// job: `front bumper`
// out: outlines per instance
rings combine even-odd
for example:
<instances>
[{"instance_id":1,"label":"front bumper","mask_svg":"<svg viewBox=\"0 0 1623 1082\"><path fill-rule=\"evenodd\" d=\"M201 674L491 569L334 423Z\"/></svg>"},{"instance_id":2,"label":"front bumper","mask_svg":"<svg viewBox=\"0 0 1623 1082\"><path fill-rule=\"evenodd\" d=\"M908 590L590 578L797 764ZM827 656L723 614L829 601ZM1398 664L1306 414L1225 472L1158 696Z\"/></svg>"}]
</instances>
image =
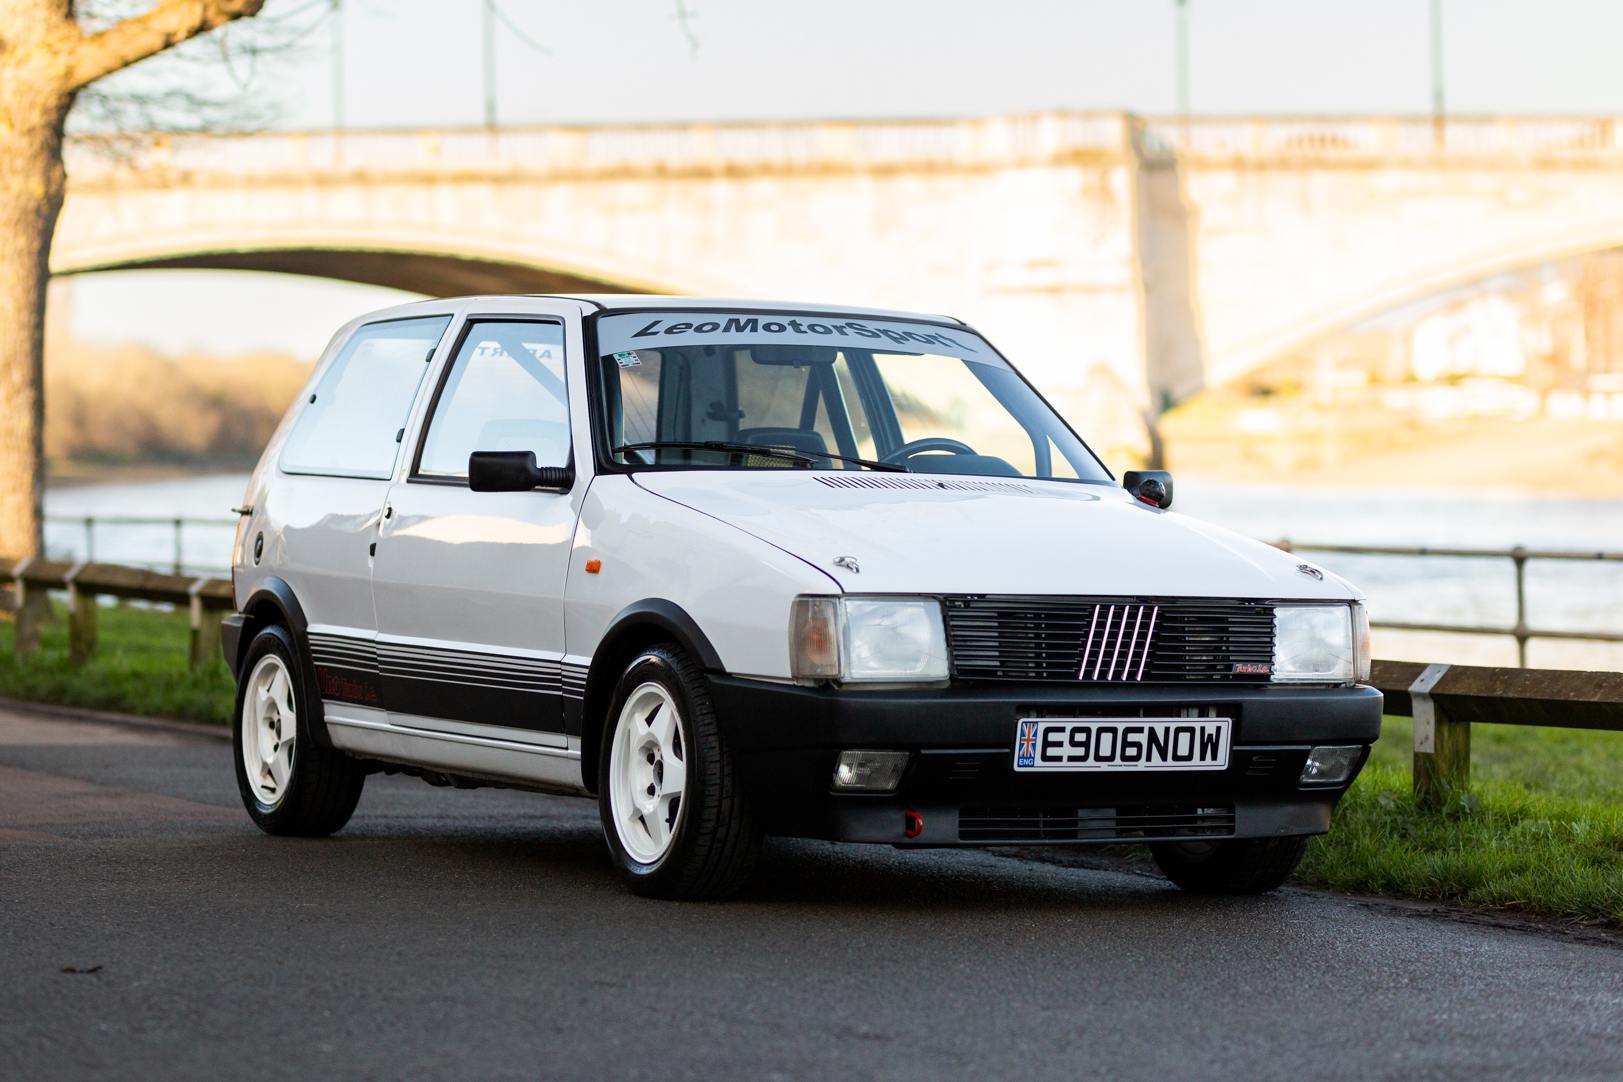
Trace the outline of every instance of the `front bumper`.
<instances>
[{"instance_id":1,"label":"front bumper","mask_svg":"<svg viewBox=\"0 0 1623 1082\"><path fill-rule=\"evenodd\" d=\"M881 691L805 687L711 674L709 688L754 814L769 834L914 846L1086 843L1204 838L1250 838L1323 833L1346 785L1307 788L1297 783L1306 755L1314 744L1371 744L1379 735L1383 696L1373 688L1211 685L1059 686L1038 684ZM1013 768L1016 721L1033 716L1174 716L1187 707L1234 719L1230 765L1225 771L1017 774ZM909 750L915 753L895 793L876 795L831 792L831 780L837 753L848 748ZM922 829L908 836L909 811Z\"/></svg>"}]
</instances>

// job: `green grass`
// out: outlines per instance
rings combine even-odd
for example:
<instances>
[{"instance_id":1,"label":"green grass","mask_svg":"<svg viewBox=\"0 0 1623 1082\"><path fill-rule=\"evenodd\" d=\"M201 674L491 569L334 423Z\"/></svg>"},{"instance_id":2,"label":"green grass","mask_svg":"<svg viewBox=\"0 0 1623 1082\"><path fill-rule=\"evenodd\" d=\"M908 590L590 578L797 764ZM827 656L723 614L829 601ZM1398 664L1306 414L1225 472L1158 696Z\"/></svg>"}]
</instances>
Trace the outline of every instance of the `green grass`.
<instances>
[{"instance_id":1,"label":"green grass","mask_svg":"<svg viewBox=\"0 0 1623 1082\"><path fill-rule=\"evenodd\" d=\"M1409 719L1387 718L1371 761L1338 808L1330 834L1314 841L1296 877L1307 884L1354 892L1518 910L1576 920L1623 922L1623 733L1486 725L1474 725L1471 790L1455 796L1441 812L1418 809L1411 794L1412 730Z\"/></svg>"},{"instance_id":2,"label":"green grass","mask_svg":"<svg viewBox=\"0 0 1623 1082\"><path fill-rule=\"evenodd\" d=\"M15 624L0 622L0 696L19 699L216 724L230 724L234 700L234 683L222 659L195 671L188 667L189 617L185 611L168 612L126 606L99 609L97 657L80 667L69 662L67 616L64 606L56 605L56 620L44 628L40 654L18 659L13 650Z\"/></svg>"}]
</instances>

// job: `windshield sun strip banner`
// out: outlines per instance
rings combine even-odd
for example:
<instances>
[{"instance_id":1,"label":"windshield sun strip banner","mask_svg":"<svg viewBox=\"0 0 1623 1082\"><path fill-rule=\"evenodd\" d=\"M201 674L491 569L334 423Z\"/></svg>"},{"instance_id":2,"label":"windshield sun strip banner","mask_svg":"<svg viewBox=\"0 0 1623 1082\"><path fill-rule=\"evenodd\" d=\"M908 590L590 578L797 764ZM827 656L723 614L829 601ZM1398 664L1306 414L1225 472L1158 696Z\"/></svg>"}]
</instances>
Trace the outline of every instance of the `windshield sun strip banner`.
<instances>
[{"instance_id":1,"label":"windshield sun strip banner","mask_svg":"<svg viewBox=\"0 0 1623 1082\"><path fill-rule=\"evenodd\" d=\"M654 311L600 317L597 322L598 352L606 356L686 344L729 345L772 343L838 346L843 344L882 352L942 354L1005 368L1007 364L975 333L923 324L840 316L810 316L755 312L703 312L679 311Z\"/></svg>"}]
</instances>

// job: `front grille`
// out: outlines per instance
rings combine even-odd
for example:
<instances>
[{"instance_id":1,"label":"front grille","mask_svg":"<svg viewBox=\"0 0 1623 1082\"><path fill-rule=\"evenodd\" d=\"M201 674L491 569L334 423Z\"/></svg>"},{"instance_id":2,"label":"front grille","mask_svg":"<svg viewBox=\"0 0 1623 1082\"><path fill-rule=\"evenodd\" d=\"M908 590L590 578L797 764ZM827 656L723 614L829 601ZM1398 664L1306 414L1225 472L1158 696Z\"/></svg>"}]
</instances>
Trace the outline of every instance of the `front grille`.
<instances>
[{"instance_id":1,"label":"front grille","mask_svg":"<svg viewBox=\"0 0 1623 1082\"><path fill-rule=\"evenodd\" d=\"M1231 836L1234 831L1233 807L1151 806L1106 808L1048 807L1019 806L962 808L959 820L959 840L983 842L1071 841L1099 841Z\"/></svg>"},{"instance_id":2,"label":"front grille","mask_svg":"<svg viewBox=\"0 0 1623 1082\"><path fill-rule=\"evenodd\" d=\"M1086 599L996 596L946 597L944 610L956 676L965 679L1084 682L1268 682L1272 662L1274 623L1271 605L1237 601L1172 599Z\"/></svg>"}]
</instances>

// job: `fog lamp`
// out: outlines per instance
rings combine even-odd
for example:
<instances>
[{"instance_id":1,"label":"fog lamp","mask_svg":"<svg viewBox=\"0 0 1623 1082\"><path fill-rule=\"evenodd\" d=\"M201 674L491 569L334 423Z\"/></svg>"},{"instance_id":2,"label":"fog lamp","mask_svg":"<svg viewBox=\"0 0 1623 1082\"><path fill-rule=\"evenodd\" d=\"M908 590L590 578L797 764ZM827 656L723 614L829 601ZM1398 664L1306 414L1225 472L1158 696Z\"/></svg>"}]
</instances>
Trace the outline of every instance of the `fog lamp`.
<instances>
[{"instance_id":1,"label":"fog lamp","mask_svg":"<svg viewBox=\"0 0 1623 1082\"><path fill-rule=\"evenodd\" d=\"M910 753L905 751L845 750L839 755L833 777L833 788L838 790L868 792L889 792L895 790L910 757Z\"/></svg>"},{"instance_id":2,"label":"fog lamp","mask_svg":"<svg viewBox=\"0 0 1623 1082\"><path fill-rule=\"evenodd\" d=\"M1350 776L1360 757L1362 746L1329 746L1311 748L1298 782L1304 785L1328 785L1344 783Z\"/></svg>"}]
</instances>

